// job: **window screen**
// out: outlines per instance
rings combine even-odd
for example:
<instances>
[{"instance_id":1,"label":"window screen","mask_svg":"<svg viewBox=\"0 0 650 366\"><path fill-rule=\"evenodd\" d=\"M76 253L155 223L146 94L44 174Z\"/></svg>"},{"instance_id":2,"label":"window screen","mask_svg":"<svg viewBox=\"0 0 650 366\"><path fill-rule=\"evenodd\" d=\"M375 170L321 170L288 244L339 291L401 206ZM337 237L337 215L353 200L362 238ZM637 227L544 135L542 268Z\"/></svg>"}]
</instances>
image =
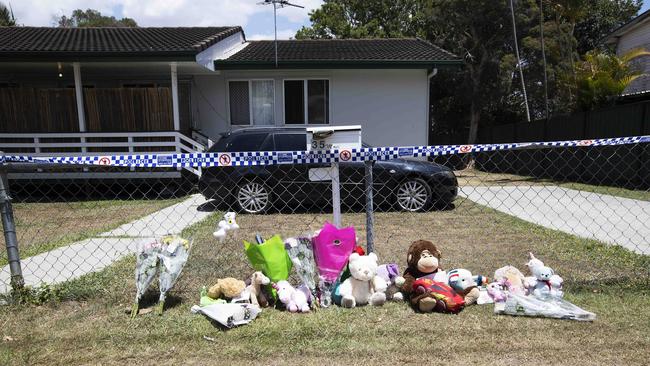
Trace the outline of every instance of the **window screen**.
<instances>
[{"instance_id":1,"label":"window screen","mask_svg":"<svg viewBox=\"0 0 650 366\"><path fill-rule=\"evenodd\" d=\"M229 86L230 119L232 124L240 124L245 125L250 124L249 91L249 85L248 81L230 81Z\"/></svg>"}]
</instances>

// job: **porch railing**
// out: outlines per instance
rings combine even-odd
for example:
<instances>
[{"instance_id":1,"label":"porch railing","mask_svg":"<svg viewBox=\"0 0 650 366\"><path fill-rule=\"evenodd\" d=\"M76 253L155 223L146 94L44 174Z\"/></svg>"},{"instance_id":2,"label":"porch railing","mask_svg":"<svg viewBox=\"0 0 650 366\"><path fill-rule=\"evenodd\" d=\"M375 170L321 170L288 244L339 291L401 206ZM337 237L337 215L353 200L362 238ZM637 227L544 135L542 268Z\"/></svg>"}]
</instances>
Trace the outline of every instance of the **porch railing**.
<instances>
[{"instance_id":1,"label":"porch railing","mask_svg":"<svg viewBox=\"0 0 650 366\"><path fill-rule=\"evenodd\" d=\"M22 153L37 156L60 155L67 156L83 154L88 155L104 155L114 153L162 153L169 152L184 153L201 152L205 150L206 146L177 131L165 131L163 132L122 132L100 133L95 132L81 133L0 133L0 151L7 153ZM184 168L199 176L202 170L193 168Z\"/></svg>"}]
</instances>

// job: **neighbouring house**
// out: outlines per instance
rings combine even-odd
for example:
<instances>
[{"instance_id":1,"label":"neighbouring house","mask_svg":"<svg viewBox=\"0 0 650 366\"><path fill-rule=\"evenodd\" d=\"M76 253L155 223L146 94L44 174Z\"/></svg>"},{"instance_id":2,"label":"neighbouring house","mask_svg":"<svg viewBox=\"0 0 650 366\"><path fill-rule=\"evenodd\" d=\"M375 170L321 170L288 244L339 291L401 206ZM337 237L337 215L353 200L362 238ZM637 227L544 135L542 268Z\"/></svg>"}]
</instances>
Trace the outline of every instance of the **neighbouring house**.
<instances>
[{"instance_id":1,"label":"neighbouring house","mask_svg":"<svg viewBox=\"0 0 650 366\"><path fill-rule=\"evenodd\" d=\"M456 67L462 63L456 56L425 41L417 39L310 40L283 40L277 42L277 64L275 43L271 41L247 41L241 27L147 28L70 28L2 27L0 33L0 150L46 155L57 154L101 154L109 152L202 151L223 132L247 126L322 125L361 124L366 142L375 145L424 145L428 142L429 80L440 67Z\"/></svg>"},{"instance_id":2,"label":"neighbouring house","mask_svg":"<svg viewBox=\"0 0 650 366\"><path fill-rule=\"evenodd\" d=\"M620 56L631 50L641 48L646 50L650 50L650 10L639 15L627 23L619 27L604 38L604 43L615 47L616 55ZM643 75L632 82L624 91L624 96L628 96L633 97L639 94L647 94L650 90L650 56L643 56L633 61L634 65L647 75Z\"/></svg>"}]
</instances>

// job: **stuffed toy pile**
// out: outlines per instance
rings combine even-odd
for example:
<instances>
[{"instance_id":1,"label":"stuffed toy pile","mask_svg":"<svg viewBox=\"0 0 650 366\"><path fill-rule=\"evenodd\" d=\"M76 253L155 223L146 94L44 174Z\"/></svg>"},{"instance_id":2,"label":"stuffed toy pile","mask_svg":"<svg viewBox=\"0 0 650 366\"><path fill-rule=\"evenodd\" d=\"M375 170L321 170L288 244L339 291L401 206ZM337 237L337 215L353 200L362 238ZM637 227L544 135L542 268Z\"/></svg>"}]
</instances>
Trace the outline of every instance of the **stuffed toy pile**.
<instances>
[{"instance_id":1,"label":"stuffed toy pile","mask_svg":"<svg viewBox=\"0 0 650 366\"><path fill-rule=\"evenodd\" d=\"M492 282L488 283L487 277L474 274L469 269L457 268L445 271L442 266L442 252L433 242L418 239L409 246L406 258L407 267L401 275L396 263L380 264L376 253L367 253L358 245L354 227L339 228L326 222L321 229L313 233L284 239L277 235L265 240L258 234L253 242L244 241L244 251L255 271L246 282L232 277L220 279L209 288L204 287L201 293L201 306L192 310L211 317L228 327L249 322L266 307L274 307L294 313L307 313L317 308L325 308L335 304L350 310L363 305L382 306L388 301L407 301L416 312L458 314L469 305L495 303L495 313L504 314L553 317L566 319L593 320L596 316L563 300L563 279L530 252L527 265L530 275L526 276L513 266L506 266L496 270ZM238 228L234 213L226 213L213 236L222 241L227 232ZM289 282L293 270L298 280Z\"/></svg>"}]
</instances>

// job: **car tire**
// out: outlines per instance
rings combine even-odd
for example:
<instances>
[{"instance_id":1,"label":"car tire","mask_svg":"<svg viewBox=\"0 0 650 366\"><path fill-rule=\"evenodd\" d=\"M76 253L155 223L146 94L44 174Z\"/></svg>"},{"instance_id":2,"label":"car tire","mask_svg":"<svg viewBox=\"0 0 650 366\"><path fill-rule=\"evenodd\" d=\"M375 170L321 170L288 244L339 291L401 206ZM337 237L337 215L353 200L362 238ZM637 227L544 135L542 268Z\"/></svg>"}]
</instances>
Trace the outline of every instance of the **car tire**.
<instances>
[{"instance_id":1,"label":"car tire","mask_svg":"<svg viewBox=\"0 0 650 366\"><path fill-rule=\"evenodd\" d=\"M244 182L238 186L235 192L235 197L236 203L241 213L242 212L252 214L258 214L267 212L272 205L271 198L271 191L267 185L258 180L250 180Z\"/></svg>"},{"instance_id":2,"label":"car tire","mask_svg":"<svg viewBox=\"0 0 650 366\"><path fill-rule=\"evenodd\" d=\"M422 179L414 177L410 177L401 182L396 188L395 194L396 202L399 208L404 211L417 212L426 211L430 207L432 195L431 189L427 183Z\"/></svg>"}]
</instances>

